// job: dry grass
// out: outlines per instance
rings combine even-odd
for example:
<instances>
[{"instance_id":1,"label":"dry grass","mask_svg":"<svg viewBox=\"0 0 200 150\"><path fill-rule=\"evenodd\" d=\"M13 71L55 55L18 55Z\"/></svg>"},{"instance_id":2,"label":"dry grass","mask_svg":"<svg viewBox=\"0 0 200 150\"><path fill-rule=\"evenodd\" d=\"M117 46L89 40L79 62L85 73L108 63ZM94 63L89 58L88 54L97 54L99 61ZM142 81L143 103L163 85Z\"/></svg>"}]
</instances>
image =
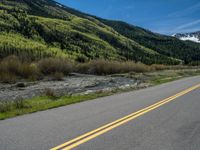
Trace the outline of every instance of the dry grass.
<instances>
[{"instance_id":1,"label":"dry grass","mask_svg":"<svg viewBox=\"0 0 200 150\"><path fill-rule=\"evenodd\" d=\"M151 67L151 71L159 71L163 70L170 69L170 67L165 65L159 64L154 64L149 67Z\"/></svg>"},{"instance_id":2,"label":"dry grass","mask_svg":"<svg viewBox=\"0 0 200 150\"><path fill-rule=\"evenodd\" d=\"M44 96L47 96L51 98L55 98L56 96L56 94L54 90L49 88L48 88L44 90Z\"/></svg>"},{"instance_id":3,"label":"dry grass","mask_svg":"<svg viewBox=\"0 0 200 150\"><path fill-rule=\"evenodd\" d=\"M57 58L49 58L43 59L38 62L32 63L26 62L22 62L18 57L14 56L9 56L0 61L0 81L5 83L9 83L14 82L19 78L21 78L31 80L36 80L41 78L45 75L52 75L54 80L61 80L65 77L63 76L66 75L72 72L74 67L72 62L69 61L69 60Z\"/></svg>"},{"instance_id":4,"label":"dry grass","mask_svg":"<svg viewBox=\"0 0 200 150\"><path fill-rule=\"evenodd\" d=\"M0 61L0 82L10 83L12 82L16 82L16 80L21 79L36 80L41 79L45 76L52 76L53 80L63 80L65 75L67 75L72 72L83 73L87 74L104 75L114 74L127 73L133 72L134 73L140 73L157 71L170 69L175 70L179 69L194 68L193 66L184 66L180 65L176 66L168 66L156 64L152 65L147 65L140 63L136 63L132 61L126 61L122 62L118 61L110 61L102 59L88 61L83 63L77 62L76 64L66 59L62 58L46 58L41 60L37 62L22 62L18 57L14 56L9 56Z\"/></svg>"},{"instance_id":5,"label":"dry grass","mask_svg":"<svg viewBox=\"0 0 200 150\"><path fill-rule=\"evenodd\" d=\"M20 77L25 78L31 78L35 77L36 78L38 77L40 73L37 66L36 65L25 62L20 61L18 57L14 56L10 56L5 58L0 62L0 81L7 83L14 82Z\"/></svg>"},{"instance_id":6,"label":"dry grass","mask_svg":"<svg viewBox=\"0 0 200 150\"><path fill-rule=\"evenodd\" d=\"M61 72L54 72L56 73L52 74L53 80L59 81L63 81L64 79L64 74Z\"/></svg>"},{"instance_id":7,"label":"dry grass","mask_svg":"<svg viewBox=\"0 0 200 150\"><path fill-rule=\"evenodd\" d=\"M73 67L73 63L70 61L66 59L58 58L47 58L40 60L38 63L38 67L43 74L47 75L58 72L62 73L66 75L70 73L71 71L72 73Z\"/></svg>"},{"instance_id":8,"label":"dry grass","mask_svg":"<svg viewBox=\"0 0 200 150\"><path fill-rule=\"evenodd\" d=\"M40 72L37 66L35 65L37 64L32 64L24 63L20 66L19 70L19 74L20 76L25 78L36 77L40 75Z\"/></svg>"},{"instance_id":9,"label":"dry grass","mask_svg":"<svg viewBox=\"0 0 200 150\"><path fill-rule=\"evenodd\" d=\"M9 72L13 74L19 74L19 69L22 64L21 63L19 59L18 58L18 57L11 55L13 56L9 56L3 59L0 64L0 72L5 72L3 73L8 72Z\"/></svg>"},{"instance_id":10,"label":"dry grass","mask_svg":"<svg viewBox=\"0 0 200 150\"><path fill-rule=\"evenodd\" d=\"M15 74L8 72L0 72L0 82L7 83L13 83L17 81L17 76Z\"/></svg>"},{"instance_id":11,"label":"dry grass","mask_svg":"<svg viewBox=\"0 0 200 150\"><path fill-rule=\"evenodd\" d=\"M150 66L144 65L146 64L139 63L135 63L131 61L123 62L112 61L100 60L93 60L91 61L86 63L80 64L77 65L77 72L85 73L90 74L106 75L109 74L123 73L132 72L146 72L150 71Z\"/></svg>"}]
</instances>

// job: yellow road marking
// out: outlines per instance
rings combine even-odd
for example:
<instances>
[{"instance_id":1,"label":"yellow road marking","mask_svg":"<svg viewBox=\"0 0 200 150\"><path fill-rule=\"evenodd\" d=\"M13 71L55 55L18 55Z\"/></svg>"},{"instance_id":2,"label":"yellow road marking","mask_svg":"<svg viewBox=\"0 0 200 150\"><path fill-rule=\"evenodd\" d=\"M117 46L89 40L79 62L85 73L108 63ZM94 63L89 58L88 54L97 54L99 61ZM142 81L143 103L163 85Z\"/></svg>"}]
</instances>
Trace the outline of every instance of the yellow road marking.
<instances>
[{"instance_id":1,"label":"yellow road marking","mask_svg":"<svg viewBox=\"0 0 200 150\"><path fill-rule=\"evenodd\" d=\"M105 133L111 130L128 122L135 119L136 118L149 112L159 107L176 99L177 98L182 96L198 88L200 88L200 84L194 86L179 93L170 97L160 101L156 103L138 111L130 114L113 122L112 122L94 130L80 136L67 142L60 145L56 147L51 149L52 150L69 150L78 146Z\"/></svg>"}]
</instances>

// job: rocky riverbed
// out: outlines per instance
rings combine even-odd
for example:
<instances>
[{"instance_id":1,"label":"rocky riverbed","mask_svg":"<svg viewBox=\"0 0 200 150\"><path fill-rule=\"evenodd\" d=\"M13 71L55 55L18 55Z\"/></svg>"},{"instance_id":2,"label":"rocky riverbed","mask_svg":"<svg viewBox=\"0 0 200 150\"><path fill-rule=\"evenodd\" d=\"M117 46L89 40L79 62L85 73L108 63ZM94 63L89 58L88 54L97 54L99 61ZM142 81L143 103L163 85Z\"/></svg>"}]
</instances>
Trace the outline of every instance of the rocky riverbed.
<instances>
[{"instance_id":1,"label":"rocky riverbed","mask_svg":"<svg viewBox=\"0 0 200 150\"><path fill-rule=\"evenodd\" d=\"M20 98L24 99L31 98L36 96L40 96L45 95L45 91L49 90L53 91L56 95L60 96L70 94L84 94L101 91L110 91L116 89L122 89L126 88L135 87L139 84L138 83L137 81L131 78L124 77L118 76L119 77L105 76L84 75L80 74L73 74L72 76L66 77L65 77L63 81L53 81L48 79L40 81L32 82L18 82L14 84L6 84L0 83L0 101L2 101L15 100Z\"/></svg>"}]
</instances>

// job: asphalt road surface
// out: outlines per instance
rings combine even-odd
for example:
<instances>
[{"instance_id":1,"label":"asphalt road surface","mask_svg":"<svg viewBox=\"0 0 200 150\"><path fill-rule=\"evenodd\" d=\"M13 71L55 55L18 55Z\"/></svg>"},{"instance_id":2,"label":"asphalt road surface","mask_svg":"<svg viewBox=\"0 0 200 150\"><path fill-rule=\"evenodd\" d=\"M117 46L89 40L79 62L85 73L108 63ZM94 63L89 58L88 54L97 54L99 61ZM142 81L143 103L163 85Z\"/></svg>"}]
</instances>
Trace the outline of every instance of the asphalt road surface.
<instances>
[{"instance_id":1,"label":"asphalt road surface","mask_svg":"<svg viewBox=\"0 0 200 150\"><path fill-rule=\"evenodd\" d=\"M0 121L0 150L46 150L50 149L57 150L65 149L90 150L200 150L200 76L196 77L191 77L153 87L131 92L119 94L94 100L40 112Z\"/></svg>"}]
</instances>

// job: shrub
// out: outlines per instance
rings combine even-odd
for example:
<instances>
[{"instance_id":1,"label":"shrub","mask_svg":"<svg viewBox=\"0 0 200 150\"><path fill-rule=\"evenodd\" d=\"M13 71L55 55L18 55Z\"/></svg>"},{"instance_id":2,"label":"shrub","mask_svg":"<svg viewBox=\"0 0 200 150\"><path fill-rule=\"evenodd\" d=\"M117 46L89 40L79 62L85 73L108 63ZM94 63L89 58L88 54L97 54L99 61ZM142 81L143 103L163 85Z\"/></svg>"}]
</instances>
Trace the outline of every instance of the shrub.
<instances>
[{"instance_id":1,"label":"shrub","mask_svg":"<svg viewBox=\"0 0 200 150\"><path fill-rule=\"evenodd\" d=\"M50 98L55 98L56 96L56 94L54 90L49 88L45 89L44 92L45 96L52 97Z\"/></svg>"},{"instance_id":2,"label":"shrub","mask_svg":"<svg viewBox=\"0 0 200 150\"><path fill-rule=\"evenodd\" d=\"M11 102L0 102L0 112L3 113L10 111L12 107Z\"/></svg>"},{"instance_id":3,"label":"shrub","mask_svg":"<svg viewBox=\"0 0 200 150\"><path fill-rule=\"evenodd\" d=\"M28 63L26 62L21 62L18 57L14 56L9 56L5 58L0 62L0 81L7 83L14 82L16 81L17 77L28 78L28 79L33 78L38 78L38 77L40 73L38 68L37 65Z\"/></svg>"},{"instance_id":4,"label":"shrub","mask_svg":"<svg viewBox=\"0 0 200 150\"><path fill-rule=\"evenodd\" d=\"M25 102L22 98L18 98L18 99L14 101L14 104L15 108L20 109L26 108Z\"/></svg>"},{"instance_id":5,"label":"shrub","mask_svg":"<svg viewBox=\"0 0 200 150\"><path fill-rule=\"evenodd\" d=\"M93 60L87 63L77 65L77 70L75 71L82 73L94 74L101 75L113 74L120 73L137 72L147 72L151 70L152 69L148 66L144 64L140 63L135 63L131 61L123 62L112 61L102 60Z\"/></svg>"},{"instance_id":6,"label":"shrub","mask_svg":"<svg viewBox=\"0 0 200 150\"><path fill-rule=\"evenodd\" d=\"M11 55L13 56L9 56L3 59L0 64L0 72L9 72L13 74L17 74L19 73L19 69L21 65L21 63L17 56Z\"/></svg>"},{"instance_id":7,"label":"shrub","mask_svg":"<svg viewBox=\"0 0 200 150\"><path fill-rule=\"evenodd\" d=\"M61 81L64 79L64 74L61 72L56 72L52 75L54 80Z\"/></svg>"},{"instance_id":8,"label":"shrub","mask_svg":"<svg viewBox=\"0 0 200 150\"><path fill-rule=\"evenodd\" d=\"M92 61L82 64L78 64L77 67L77 72L91 74L105 75L106 74L113 74L119 72L119 67L117 67L117 62L113 63L115 62L109 62L105 60L92 60Z\"/></svg>"},{"instance_id":9,"label":"shrub","mask_svg":"<svg viewBox=\"0 0 200 150\"><path fill-rule=\"evenodd\" d=\"M168 69L185 69L189 67L187 67L179 65L180 66L168 66L156 64L152 65L151 66L140 63L136 63L132 61L110 61L102 59L88 61L88 62L81 63L77 63L76 65L70 61L66 59L62 58L46 58L34 63L23 62L19 60L16 56L10 56L8 57L3 59L0 63L0 81L7 83L15 82L17 78L23 78L31 80L36 80L41 78L38 77L43 77L43 75L50 75L52 76L54 80L63 80L65 74L66 75L67 75L73 71L75 71L79 73L94 74L99 75L106 75L113 74L134 72L137 73L142 73L152 71L156 71ZM80 57L80 58L79 62L86 61Z\"/></svg>"},{"instance_id":10,"label":"shrub","mask_svg":"<svg viewBox=\"0 0 200 150\"><path fill-rule=\"evenodd\" d=\"M64 74L68 74L72 72L73 70L73 66L72 62L71 62L68 60L61 58L45 58L47 59L43 59L38 62L38 66L41 72L46 75L58 72L60 72Z\"/></svg>"},{"instance_id":11,"label":"shrub","mask_svg":"<svg viewBox=\"0 0 200 150\"><path fill-rule=\"evenodd\" d=\"M157 71L169 69L170 68L165 65L159 64L154 64L152 65L151 66L151 70L153 70Z\"/></svg>"},{"instance_id":12,"label":"shrub","mask_svg":"<svg viewBox=\"0 0 200 150\"><path fill-rule=\"evenodd\" d=\"M19 75L24 78L26 78L37 77L40 73L39 69L38 69L37 65L33 64L23 63L19 68Z\"/></svg>"},{"instance_id":13,"label":"shrub","mask_svg":"<svg viewBox=\"0 0 200 150\"><path fill-rule=\"evenodd\" d=\"M84 55L79 55L81 56L77 56L76 60L77 62L84 63L88 61L88 58Z\"/></svg>"},{"instance_id":14,"label":"shrub","mask_svg":"<svg viewBox=\"0 0 200 150\"><path fill-rule=\"evenodd\" d=\"M135 63L131 61L127 61L129 62L124 62L120 65L122 65L122 72L124 73L129 72L133 72L140 73L147 72L151 71L151 68L147 65L140 63Z\"/></svg>"},{"instance_id":15,"label":"shrub","mask_svg":"<svg viewBox=\"0 0 200 150\"><path fill-rule=\"evenodd\" d=\"M8 72L0 72L0 81L4 83L15 83L17 79L16 75L12 73Z\"/></svg>"},{"instance_id":16,"label":"shrub","mask_svg":"<svg viewBox=\"0 0 200 150\"><path fill-rule=\"evenodd\" d=\"M16 87L22 88L26 87L25 83L18 83L17 82Z\"/></svg>"}]
</instances>

